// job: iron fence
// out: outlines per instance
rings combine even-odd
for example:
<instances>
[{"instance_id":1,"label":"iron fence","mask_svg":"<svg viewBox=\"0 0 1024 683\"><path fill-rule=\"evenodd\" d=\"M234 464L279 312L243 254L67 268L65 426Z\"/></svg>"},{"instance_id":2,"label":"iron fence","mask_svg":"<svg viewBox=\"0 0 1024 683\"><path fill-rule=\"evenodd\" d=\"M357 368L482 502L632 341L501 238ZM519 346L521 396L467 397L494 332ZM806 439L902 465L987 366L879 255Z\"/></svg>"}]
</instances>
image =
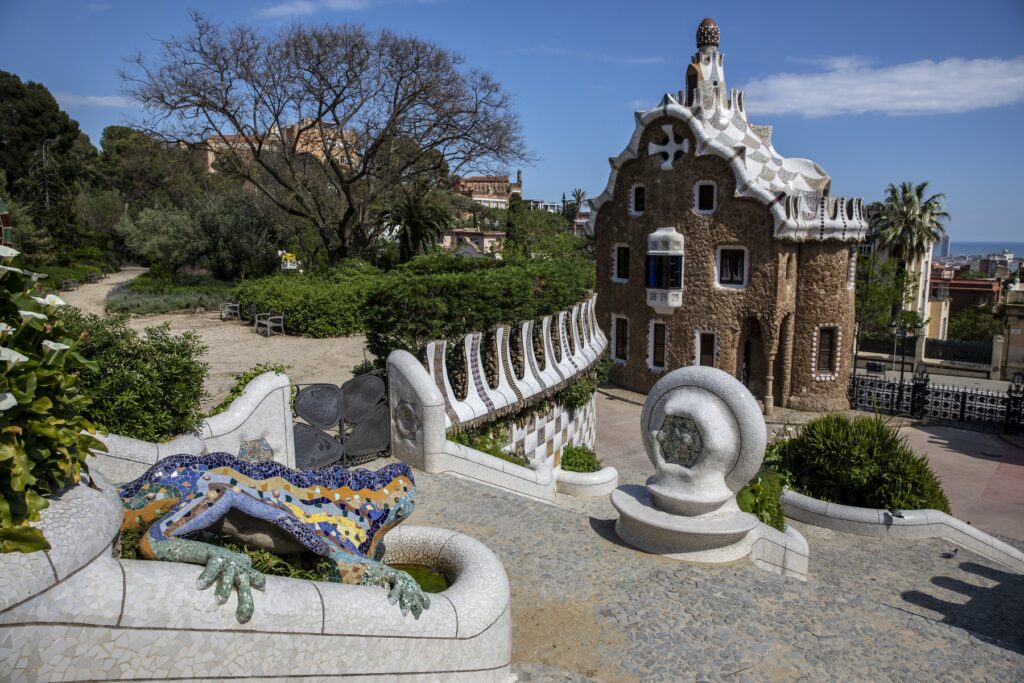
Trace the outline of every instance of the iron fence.
<instances>
[{"instance_id":1,"label":"iron fence","mask_svg":"<svg viewBox=\"0 0 1024 683\"><path fill-rule=\"evenodd\" d=\"M898 340L891 338L874 338L864 337L860 339L858 348L859 352L866 353L876 353L890 355L894 353L898 356L902 354ZM904 350L906 355L912 358L914 354L914 347L915 341L913 337L909 337L904 340Z\"/></svg>"},{"instance_id":2,"label":"iron fence","mask_svg":"<svg viewBox=\"0 0 1024 683\"><path fill-rule=\"evenodd\" d=\"M991 365L992 355L992 344L985 342L973 342L957 340L943 340L930 338L925 340L925 357L931 359L987 365Z\"/></svg>"},{"instance_id":3,"label":"iron fence","mask_svg":"<svg viewBox=\"0 0 1024 683\"><path fill-rule=\"evenodd\" d=\"M867 376L851 377L848 389L848 397L852 408L872 412L906 416L968 428L1019 434L1024 433L1024 392L1012 387L1005 393L945 385L932 385L926 378L902 382Z\"/></svg>"}]
</instances>

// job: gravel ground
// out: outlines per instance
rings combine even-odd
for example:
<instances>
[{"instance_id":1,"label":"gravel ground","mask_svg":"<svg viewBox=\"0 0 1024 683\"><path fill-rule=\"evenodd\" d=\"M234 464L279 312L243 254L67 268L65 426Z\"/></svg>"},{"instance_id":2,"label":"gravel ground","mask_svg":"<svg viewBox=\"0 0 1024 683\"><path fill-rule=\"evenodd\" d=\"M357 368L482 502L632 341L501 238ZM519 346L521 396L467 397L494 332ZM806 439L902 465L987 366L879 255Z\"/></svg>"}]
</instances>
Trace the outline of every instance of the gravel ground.
<instances>
[{"instance_id":1,"label":"gravel ground","mask_svg":"<svg viewBox=\"0 0 1024 683\"><path fill-rule=\"evenodd\" d=\"M940 557L951 546L941 539L915 542L870 539L796 524L811 546L810 580L806 583L765 572L744 561L725 567L683 564L625 547L614 535L614 515L606 499L573 503L574 509L534 502L505 492L447 476L417 473L418 507L411 523L453 527L481 540L498 554L510 577L513 593L513 669L521 680L740 680L1003 681L1024 680L1024 577L1004 572L998 565L962 549L954 560Z\"/></svg>"}]
</instances>

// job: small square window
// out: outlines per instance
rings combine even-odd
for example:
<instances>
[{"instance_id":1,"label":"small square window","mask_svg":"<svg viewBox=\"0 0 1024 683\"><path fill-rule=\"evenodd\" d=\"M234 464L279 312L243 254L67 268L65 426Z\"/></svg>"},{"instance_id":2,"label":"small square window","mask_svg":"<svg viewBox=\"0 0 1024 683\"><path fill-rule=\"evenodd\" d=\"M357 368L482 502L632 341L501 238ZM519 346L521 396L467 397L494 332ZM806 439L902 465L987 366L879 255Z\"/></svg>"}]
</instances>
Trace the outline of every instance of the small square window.
<instances>
[{"instance_id":1,"label":"small square window","mask_svg":"<svg viewBox=\"0 0 1024 683\"><path fill-rule=\"evenodd\" d=\"M616 280L625 281L629 279L629 265L630 251L629 247L623 246L617 246L615 249L615 271L614 276Z\"/></svg>"},{"instance_id":2,"label":"small square window","mask_svg":"<svg viewBox=\"0 0 1024 683\"><path fill-rule=\"evenodd\" d=\"M696 190L696 207L698 212L703 213L711 213L715 211L716 207L716 187L714 183L698 183Z\"/></svg>"},{"instance_id":3,"label":"small square window","mask_svg":"<svg viewBox=\"0 0 1024 683\"><path fill-rule=\"evenodd\" d=\"M614 344L613 355L615 359L624 362L627 360L628 345L628 322L627 318L617 317L613 319L614 323Z\"/></svg>"},{"instance_id":4,"label":"small square window","mask_svg":"<svg viewBox=\"0 0 1024 683\"><path fill-rule=\"evenodd\" d=\"M718 284L735 287L746 285L746 250L741 248L721 248L719 252L718 267Z\"/></svg>"}]
</instances>

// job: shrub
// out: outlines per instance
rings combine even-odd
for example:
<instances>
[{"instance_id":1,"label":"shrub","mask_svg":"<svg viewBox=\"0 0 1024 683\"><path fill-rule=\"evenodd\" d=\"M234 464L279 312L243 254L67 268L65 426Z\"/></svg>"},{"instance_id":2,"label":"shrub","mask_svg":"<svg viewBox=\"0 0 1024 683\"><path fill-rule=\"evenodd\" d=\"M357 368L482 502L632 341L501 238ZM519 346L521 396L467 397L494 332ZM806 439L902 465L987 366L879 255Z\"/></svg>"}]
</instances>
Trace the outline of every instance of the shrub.
<instances>
[{"instance_id":1,"label":"shrub","mask_svg":"<svg viewBox=\"0 0 1024 683\"><path fill-rule=\"evenodd\" d=\"M234 375L235 381L228 394L222 402L208 412L208 416L212 416L224 412L236 398L242 395L246 386L254 379L260 375L269 372L285 374L291 366L289 365L276 363L262 363L256 365L249 369L241 372Z\"/></svg>"},{"instance_id":2,"label":"shrub","mask_svg":"<svg viewBox=\"0 0 1024 683\"><path fill-rule=\"evenodd\" d=\"M365 330L364 309L369 294L379 283L381 272L366 263L358 265L349 261L328 274L280 273L272 276L243 282L236 290L236 295L243 311L254 302L259 312L275 311L284 313L286 329L290 332L319 338L355 334Z\"/></svg>"},{"instance_id":3,"label":"shrub","mask_svg":"<svg viewBox=\"0 0 1024 683\"><path fill-rule=\"evenodd\" d=\"M151 273L145 273L115 288L108 294L105 304L108 312L141 315L145 315L197 309L216 310L224 303L231 300L235 284L217 280L209 276L195 275L180 275L173 277L159 277Z\"/></svg>"},{"instance_id":4,"label":"shrub","mask_svg":"<svg viewBox=\"0 0 1024 683\"><path fill-rule=\"evenodd\" d=\"M367 301L365 315L368 349L379 358L385 358L392 350L403 349L418 354L428 342L439 338L453 341L470 332L487 330L497 324L513 325L521 320L530 320L565 309L581 301L594 284L594 264L574 258L522 261L499 261L463 259L459 257L430 255L418 257L390 272L385 283L375 289Z\"/></svg>"},{"instance_id":5,"label":"shrub","mask_svg":"<svg viewBox=\"0 0 1024 683\"><path fill-rule=\"evenodd\" d=\"M517 465L526 466L528 463L526 459L513 453L506 452L503 448L510 440L509 431L509 424L505 422L495 422L476 429L471 429L459 432L449 437L453 441L500 459Z\"/></svg>"},{"instance_id":6,"label":"shrub","mask_svg":"<svg viewBox=\"0 0 1024 683\"><path fill-rule=\"evenodd\" d=\"M168 324L148 328L141 335L129 327L125 316L105 319L66 306L61 317L70 332L77 336L85 334L80 349L99 363L98 369L83 370L81 377L82 390L93 400L86 415L101 431L152 441L158 441L195 429L201 418L200 404L205 395L203 386L208 366L198 359L207 350L197 333L187 331L177 336L170 334Z\"/></svg>"},{"instance_id":7,"label":"shrub","mask_svg":"<svg viewBox=\"0 0 1024 683\"><path fill-rule=\"evenodd\" d=\"M763 466L754 479L737 493L737 503L742 511L754 514L760 521L781 531L785 531L786 526L781 501L783 486L783 477L769 466Z\"/></svg>"},{"instance_id":8,"label":"shrub","mask_svg":"<svg viewBox=\"0 0 1024 683\"><path fill-rule=\"evenodd\" d=\"M78 481L90 448L105 449L92 435L94 426L83 416L89 408L89 397L80 384L79 374L97 367L80 354L74 331L68 330L51 317L63 303L58 297L44 297L29 288L28 278L11 263L19 253L7 247L0 247L3 268L0 272L0 343L0 366L5 370L0 377L0 552L29 552L50 548L42 531L29 525L49 503L42 496L58 492L68 484Z\"/></svg>"},{"instance_id":9,"label":"shrub","mask_svg":"<svg viewBox=\"0 0 1024 683\"><path fill-rule=\"evenodd\" d=\"M585 446L568 446L563 449L561 459L561 468L566 471L585 473L596 472L602 469L602 463L591 449Z\"/></svg>"},{"instance_id":10,"label":"shrub","mask_svg":"<svg viewBox=\"0 0 1024 683\"><path fill-rule=\"evenodd\" d=\"M846 505L892 509L909 509L932 508L949 513L949 504L938 480L925 459L915 453L889 421L877 416L851 419L841 414L828 414L807 423L795 438L780 444L778 451L779 466L791 476L794 488L817 498Z\"/></svg>"}]
</instances>

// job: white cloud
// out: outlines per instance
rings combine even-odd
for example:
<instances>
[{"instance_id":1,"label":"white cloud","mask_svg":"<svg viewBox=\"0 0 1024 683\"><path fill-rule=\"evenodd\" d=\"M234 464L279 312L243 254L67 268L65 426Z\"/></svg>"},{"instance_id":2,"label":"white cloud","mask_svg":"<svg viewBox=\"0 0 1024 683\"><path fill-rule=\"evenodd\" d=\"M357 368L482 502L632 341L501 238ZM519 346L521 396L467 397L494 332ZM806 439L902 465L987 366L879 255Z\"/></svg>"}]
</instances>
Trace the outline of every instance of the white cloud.
<instances>
[{"instance_id":1,"label":"white cloud","mask_svg":"<svg viewBox=\"0 0 1024 683\"><path fill-rule=\"evenodd\" d=\"M110 3L99 3L93 2L86 5L87 10L91 12L101 12L109 10L113 7Z\"/></svg>"},{"instance_id":2,"label":"white cloud","mask_svg":"<svg viewBox=\"0 0 1024 683\"><path fill-rule=\"evenodd\" d=\"M910 63L875 67L860 57L830 57L814 61L826 70L818 73L779 73L750 81L744 88L750 111L760 114L795 114L815 118L847 114L876 113L899 116L963 112L1004 105L1024 100L1024 56L1011 59L971 59L951 58L939 62L924 60Z\"/></svg>"},{"instance_id":3,"label":"white cloud","mask_svg":"<svg viewBox=\"0 0 1024 683\"><path fill-rule=\"evenodd\" d=\"M63 108L84 107L119 108L130 107L134 106L133 100L129 97L118 95L81 95L64 92L58 92L53 95Z\"/></svg>"},{"instance_id":4,"label":"white cloud","mask_svg":"<svg viewBox=\"0 0 1024 683\"><path fill-rule=\"evenodd\" d=\"M294 16L304 16L325 10L334 11L361 10L370 6L370 0L292 0L267 6L256 11L259 16L272 18Z\"/></svg>"}]
</instances>

